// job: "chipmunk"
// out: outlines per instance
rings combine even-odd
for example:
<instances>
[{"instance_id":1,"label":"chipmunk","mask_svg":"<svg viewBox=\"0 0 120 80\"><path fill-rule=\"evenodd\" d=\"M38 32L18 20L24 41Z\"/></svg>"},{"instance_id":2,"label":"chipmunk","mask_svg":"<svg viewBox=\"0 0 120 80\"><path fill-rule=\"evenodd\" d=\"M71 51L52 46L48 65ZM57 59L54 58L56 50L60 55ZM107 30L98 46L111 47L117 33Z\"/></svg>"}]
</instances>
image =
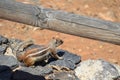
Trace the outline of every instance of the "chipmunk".
<instances>
[{"instance_id":1,"label":"chipmunk","mask_svg":"<svg viewBox=\"0 0 120 80\"><path fill-rule=\"evenodd\" d=\"M29 50L23 51L25 47L31 44L33 44L33 42L31 41L26 41L21 44L17 47L18 51L17 49L15 54L18 60L23 62L26 66L30 66L34 65L34 63L38 61L47 60L50 56L50 55L56 59L63 59L63 58L58 56L56 49L56 48L62 44L63 44L63 41L61 39L57 38L53 38L49 43L47 46L44 46L40 48L34 48Z\"/></svg>"}]
</instances>

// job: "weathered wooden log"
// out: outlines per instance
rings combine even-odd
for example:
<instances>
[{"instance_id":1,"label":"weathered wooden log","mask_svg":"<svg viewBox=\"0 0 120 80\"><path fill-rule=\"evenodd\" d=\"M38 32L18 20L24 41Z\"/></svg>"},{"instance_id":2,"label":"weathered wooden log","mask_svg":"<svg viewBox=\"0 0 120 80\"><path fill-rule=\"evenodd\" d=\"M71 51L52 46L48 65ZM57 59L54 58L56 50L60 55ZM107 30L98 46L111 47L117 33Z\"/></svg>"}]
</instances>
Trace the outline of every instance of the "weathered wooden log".
<instances>
[{"instance_id":1,"label":"weathered wooden log","mask_svg":"<svg viewBox=\"0 0 120 80\"><path fill-rule=\"evenodd\" d=\"M34 26L37 26L42 28L56 31L61 32L78 36L85 37L98 40L104 41L116 44L120 44L120 24L112 22L99 19L97 19L89 17L82 16L66 12L62 11L54 10L40 7L40 6L33 5L21 3L20 2L16 2L11 0L0 0L0 17L1 19L5 19L22 23Z\"/></svg>"}]
</instances>

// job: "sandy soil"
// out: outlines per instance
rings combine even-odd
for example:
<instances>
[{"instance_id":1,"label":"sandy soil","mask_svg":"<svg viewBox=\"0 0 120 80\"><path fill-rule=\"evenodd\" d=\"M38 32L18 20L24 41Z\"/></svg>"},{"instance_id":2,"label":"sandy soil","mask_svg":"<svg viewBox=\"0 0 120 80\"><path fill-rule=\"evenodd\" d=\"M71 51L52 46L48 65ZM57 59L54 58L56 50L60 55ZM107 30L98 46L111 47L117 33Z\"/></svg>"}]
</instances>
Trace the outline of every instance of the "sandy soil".
<instances>
[{"instance_id":1,"label":"sandy soil","mask_svg":"<svg viewBox=\"0 0 120 80\"><path fill-rule=\"evenodd\" d=\"M24 40L33 38L32 39L34 40L36 44L47 44L52 37L58 37L64 40L64 44L61 46L59 48L70 51L71 52L78 55L82 56L82 60L91 59L102 59L115 63L120 64L120 46L112 44L99 41L89 39L75 36L61 33L53 31L45 30L41 30L28 25L12 22L4 20L0 20L0 35L2 35L11 38L16 38ZM117 22L120 22L120 4L120 0L39 0L16 0L25 3L39 4L45 7L60 10L62 10L78 14L83 15L99 18L106 20Z\"/></svg>"}]
</instances>

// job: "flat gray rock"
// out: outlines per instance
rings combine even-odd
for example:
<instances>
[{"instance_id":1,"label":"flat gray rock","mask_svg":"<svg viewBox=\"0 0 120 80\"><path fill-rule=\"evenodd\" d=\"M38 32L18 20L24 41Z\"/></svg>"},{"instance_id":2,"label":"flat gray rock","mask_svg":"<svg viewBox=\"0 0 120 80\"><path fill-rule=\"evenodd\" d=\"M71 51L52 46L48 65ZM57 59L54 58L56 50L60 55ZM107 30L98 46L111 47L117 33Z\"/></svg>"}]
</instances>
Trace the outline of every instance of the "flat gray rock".
<instances>
[{"instance_id":1,"label":"flat gray rock","mask_svg":"<svg viewBox=\"0 0 120 80\"><path fill-rule=\"evenodd\" d=\"M27 72L34 75L42 75L43 76L49 74L53 72L53 69L50 67L46 66L44 67L39 66L35 67L23 67L19 70L26 72Z\"/></svg>"},{"instance_id":2,"label":"flat gray rock","mask_svg":"<svg viewBox=\"0 0 120 80\"><path fill-rule=\"evenodd\" d=\"M75 64L79 63L81 60L81 56L79 56L77 55L64 50L58 50L57 54L58 52L58 55L62 56L61 55L63 56L64 60L67 60L73 62Z\"/></svg>"},{"instance_id":3,"label":"flat gray rock","mask_svg":"<svg viewBox=\"0 0 120 80\"><path fill-rule=\"evenodd\" d=\"M49 62L50 62L49 65L56 65L65 67L69 67L68 68L73 70L74 69L75 69L77 62L78 64L81 60L81 57L72 53L71 53L67 51L62 50L58 50L58 52L57 52L59 56L61 56L65 59L59 60L54 60L50 59Z\"/></svg>"},{"instance_id":4,"label":"flat gray rock","mask_svg":"<svg viewBox=\"0 0 120 80\"><path fill-rule=\"evenodd\" d=\"M8 45L4 44L0 45L0 55L4 55L4 54L6 50Z\"/></svg>"},{"instance_id":5,"label":"flat gray rock","mask_svg":"<svg viewBox=\"0 0 120 80\"><path fill-rule=\"evenodd\" d=\"M112 64L103 60L89 60L85 61L82 61L79 65L75 70L76 77L77 75L79 79L82 80L113 80L113 78L115 78L119 76L120 74L117 68Z\"/></svg>"},{"instance_id":6,"label":"flat gray rock","mask_svg":"<svg viewBox=\"0 0 120 80\"><path fill-rule=\"evenodd\" d=\"M79 80L75 75L73 72L58 72L48 75L48 80Z\"/></svg>"},{"instance_id":7,"label":"flat gray rock","mask_svg":"<svg viewBox=\"0 0 120 80\"><path fill-rule=\"evenodd\" d=\"M1 55L0 58L0 65L2 65L10 67L12 69L13 69L18 66L18 62L17 59L12 56Z\"/></svg>"},{"instance_id":8,"label":"flat gray rock","mask_svg":"<svg viewBox=\"0 0 120 80\"><path fill-rule=\"evenodd\" d=\"M50 65L55 65L59 66L66 67L73 70L73 68L74 70L76 66L73 62L66 60L56 60L58 61L54 61L49 64Z\"/></svg>"}]
</instances>

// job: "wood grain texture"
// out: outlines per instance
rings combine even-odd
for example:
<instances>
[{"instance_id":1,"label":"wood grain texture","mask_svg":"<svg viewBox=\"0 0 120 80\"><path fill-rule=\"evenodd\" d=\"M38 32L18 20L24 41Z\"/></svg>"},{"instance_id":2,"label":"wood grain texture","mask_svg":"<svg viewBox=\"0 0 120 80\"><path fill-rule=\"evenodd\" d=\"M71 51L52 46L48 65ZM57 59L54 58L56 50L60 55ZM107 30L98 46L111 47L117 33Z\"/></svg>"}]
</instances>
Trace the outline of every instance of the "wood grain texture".
<instances>
[{"instance_id":1,"label":"wood grain texture","mask_svg":"<svg viewBox=\"0 0 120 80\"><path fill-rule=\"evenodd\" d=\"M99 19L92 18L90 17L82 16L66 12L62 11L55 10L49 9L34 5L26 4L18 2L15 2L11 0L0 0L0 18L22 23L34 26L37 26L42 28L56 31L61 32L78 36L94 39L109 42L115 44L116 44L120 45L120 23L116 23Z\"/></svg>"}]
</instances>

